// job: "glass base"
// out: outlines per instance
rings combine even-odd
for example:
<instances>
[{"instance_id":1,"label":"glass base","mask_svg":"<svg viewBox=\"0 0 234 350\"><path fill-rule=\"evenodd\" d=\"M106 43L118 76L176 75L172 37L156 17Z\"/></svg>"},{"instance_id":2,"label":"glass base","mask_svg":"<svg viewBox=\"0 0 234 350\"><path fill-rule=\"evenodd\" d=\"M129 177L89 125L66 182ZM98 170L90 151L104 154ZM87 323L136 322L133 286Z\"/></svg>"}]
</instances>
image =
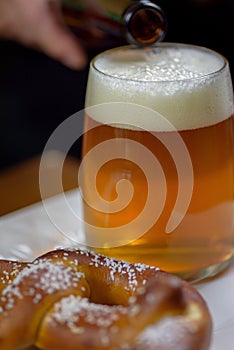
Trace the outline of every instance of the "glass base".
<instances>
[{"instance_id":1,"label":"glass base","mask_svg":"<svg viewBox=\"0 0 234 350\"><path fill-rule=\"evenodd\" d=\"M134 246L126 246L124 247L94 249L96 252L115 258L133 263L139 262L158 267L163 270L176 275L186 280L191 283L194 283L215 276L229 266L232 260L233 254L233 246L224 247L217 249L213 248L194 248L182 247L179 249L164 250L166 249L145 248Z\"/></svg>"},{"instance_id":2,"label":"glass base","mask_svg":"<svg viewBox=\"0 0 234 350\"><path fill-rule=\"evenodd\" d=\"M200 269L196 271L192 272L191 271L189 272L177 273L178 276L193 284L205 279L211 278L217 275L227 268L230 264L232 260L232 258L229 259L221 263L210 266L203 269Z\"/></svg>"}]
</instances>

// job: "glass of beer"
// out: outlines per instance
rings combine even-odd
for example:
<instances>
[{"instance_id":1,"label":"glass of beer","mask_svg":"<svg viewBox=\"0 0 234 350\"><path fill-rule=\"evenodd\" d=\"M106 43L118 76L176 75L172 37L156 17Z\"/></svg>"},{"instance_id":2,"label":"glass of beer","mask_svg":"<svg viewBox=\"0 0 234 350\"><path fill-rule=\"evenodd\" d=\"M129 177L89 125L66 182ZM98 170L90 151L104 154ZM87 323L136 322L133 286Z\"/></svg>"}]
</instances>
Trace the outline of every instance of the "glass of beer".
<instances>
[{"instance_id":1,"label":"glass of beer","mask_svg":"<svg viewBox=\"0 0 234 350\"><path fill-rule=\"evenodd\" d=\"M153 265L191 281L199 280L216 274L228 265L233 255L234 247L234 142L233 91L228 62L222 55L205 48L190 45L167 43L161 43L152 48L142 48L126 46L106 51L95 57L91 63L87 88L80 182L86 243L97 251L116 258Z\"/></svg>"}]
</instances>

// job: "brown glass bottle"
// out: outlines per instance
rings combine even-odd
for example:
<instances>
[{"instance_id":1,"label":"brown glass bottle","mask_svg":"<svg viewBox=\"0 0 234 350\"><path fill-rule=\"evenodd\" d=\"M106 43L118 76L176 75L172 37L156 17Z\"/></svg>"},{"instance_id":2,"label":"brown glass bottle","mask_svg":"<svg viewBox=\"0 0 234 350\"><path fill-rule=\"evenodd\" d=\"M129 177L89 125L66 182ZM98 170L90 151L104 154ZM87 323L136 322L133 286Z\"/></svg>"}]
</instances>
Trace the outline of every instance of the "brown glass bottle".
<instances>
[{"instance_id":1,"label":"brown glass bottle","mask_svg":"<svg viewBox=\"0 0 234 350\"><path fill-rule=\"evenodd\" d=\"M115 41L125 41L129 43L142 46L151 45L156 42L163 40L167 29L167 21L163 10L159 7L155 1L143 0L62 0L62 8L65 21L83 42L87 46L107 46Z\"/></svg>"}]
</instances>

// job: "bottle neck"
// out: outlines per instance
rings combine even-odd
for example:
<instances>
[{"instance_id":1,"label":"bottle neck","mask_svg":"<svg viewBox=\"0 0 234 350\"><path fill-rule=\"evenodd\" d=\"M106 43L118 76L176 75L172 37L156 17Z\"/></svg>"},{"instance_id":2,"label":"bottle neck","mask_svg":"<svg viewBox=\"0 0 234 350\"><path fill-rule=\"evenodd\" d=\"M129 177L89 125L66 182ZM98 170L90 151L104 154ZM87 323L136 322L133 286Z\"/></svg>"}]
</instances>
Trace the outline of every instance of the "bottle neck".
<instances>
[{"instance_id":1,"label":"bottle neck","mask_svg":"<svg viewBox=\"0 0 234 350\"><path fill-rule=\"evenodd\" d=\"M151 45L156 42L163 40L167 29L167 22L166 17L162 9L157 5L155 1L145 0L62 0L62 5L65 21L74 31L79 37L87 31L87 40L90 40L93 32L96 36L97 34L96 40L98 40L98 35L111 38L115 38L119 40L124 39L129 43L141 46Z\"/></svg>"},{"instance_id":2,"label":"bottle neck","mask_svg":"<svg viewBox=\"0 0 234 350\"><path fill-rule=\"evenodd\" d=\"M69 8L77 11L81 11L90 14L92 13L102 17L114 20L118 22L122 22L122 15L123 13L128 7L131 3L135 2L135 0L61 0L62 7L67 9Z\"/></svg>"}]
</instances>

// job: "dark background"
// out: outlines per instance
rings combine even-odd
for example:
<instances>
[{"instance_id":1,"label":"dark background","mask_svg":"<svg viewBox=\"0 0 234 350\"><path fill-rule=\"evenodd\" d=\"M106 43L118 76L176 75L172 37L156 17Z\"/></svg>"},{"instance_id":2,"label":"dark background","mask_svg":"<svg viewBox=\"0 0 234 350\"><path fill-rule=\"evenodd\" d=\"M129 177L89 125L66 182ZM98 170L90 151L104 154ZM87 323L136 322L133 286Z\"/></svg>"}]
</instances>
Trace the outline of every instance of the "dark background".
<instances>
[{"instance_id":1,"label":"dark background","mask_svg":"<svg viewBox=\"0 0 234 350\"><path fill-rule=\"evenodd\" d=\"M0 133L0 168L2 169L42 152L46 142L50 135L61 122L72 114L83 109L86 84L88 72L88 67L82 71L73 71L54 61L41 53L12 42L0 41L0 112L1 116ZM180 42L204 46L220 52L229 60L232 77L234 77L234 0L163 0L158 1L166 13L168 20L168 31L164 41ZM71 154L80 157L80 142L72 148ZM100 50L96 49L88 54L90 59Z\"/></svg>"}]
</instances>

